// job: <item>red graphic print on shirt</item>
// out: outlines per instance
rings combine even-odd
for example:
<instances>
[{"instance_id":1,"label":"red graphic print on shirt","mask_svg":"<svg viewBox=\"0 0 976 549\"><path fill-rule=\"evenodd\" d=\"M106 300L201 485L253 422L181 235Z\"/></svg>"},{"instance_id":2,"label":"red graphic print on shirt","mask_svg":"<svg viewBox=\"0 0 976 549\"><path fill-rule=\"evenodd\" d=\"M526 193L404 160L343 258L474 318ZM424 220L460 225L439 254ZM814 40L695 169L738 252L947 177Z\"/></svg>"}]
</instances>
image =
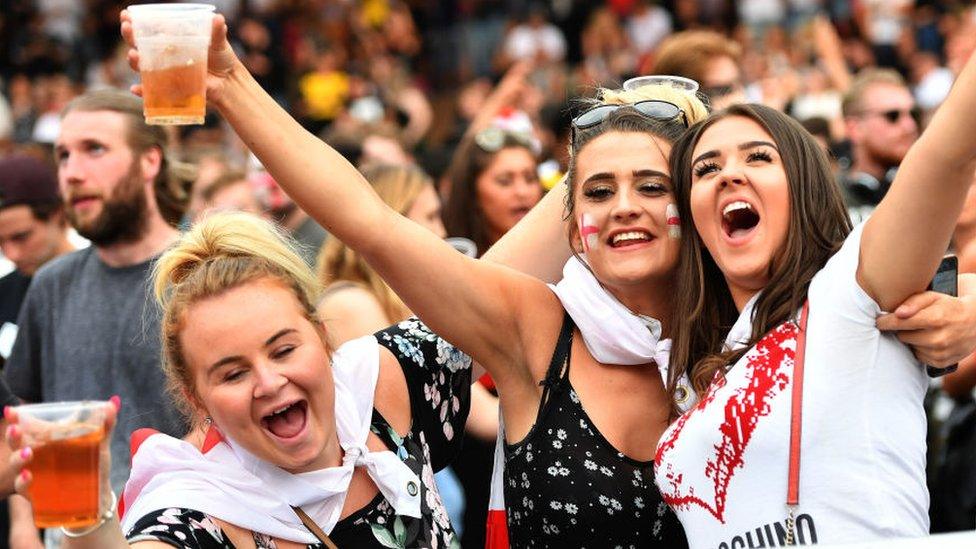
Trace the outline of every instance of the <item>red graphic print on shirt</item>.
<instances>
[{"instance_id":1,"label":"red graphic print on shirt","mask_svg":"<svg viewBox=\"0 0 976 549\"><path fill-rule=\"evenodd\" d=\"M681 471L672 470L673 463L665 457L674 447L687 423L703 416L701 412L712 406L718 392L726 383L724 376L714 382L706 395L697 406L682 416L659 444L655 461L665 467L666 485L659 486L664 501L674 508L697 505L708 511L724 524L724 514L728 487L737 470L743 466L743 454L759 421L770 413L769 401L777 394L784 390L791 379L798 329L794 322L786 322L762 338L744 357L747 369L746 383L733 391L724 405L724 422L719 426L718 441L713 445L714 454L705 461L704 477L711 480L710 486L694 486Z\"/></svg>"}]
</instances>

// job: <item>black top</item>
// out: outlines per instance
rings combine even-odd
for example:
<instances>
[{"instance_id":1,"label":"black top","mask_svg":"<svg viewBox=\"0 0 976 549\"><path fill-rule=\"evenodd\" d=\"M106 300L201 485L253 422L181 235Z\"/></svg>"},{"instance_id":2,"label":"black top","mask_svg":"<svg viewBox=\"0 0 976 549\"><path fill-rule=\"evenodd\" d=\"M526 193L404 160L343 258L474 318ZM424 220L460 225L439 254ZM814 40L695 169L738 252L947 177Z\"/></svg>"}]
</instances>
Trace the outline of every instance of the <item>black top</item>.
<instances>
[{"instance_id":1,"label":"black top","mask_svg":"<svg viewBox=\"0 0 976 549\"><path fill-rule=\"evenodd\" d=\"M15 270L0 278L0 326L7 322L17 324L17 317L22 303L26 295L31 278Z\"/></svg>"},{"instance_id":2,"label":"black top","mask_svg":"<svg viewBox=\"0 0 976 549\"><path fill-rule=\"evenodd\" d=\"M552 360L543 383L544 391L535 424L522 442L505 446L505 501L511 547L608 547L675 548L688 547L682 528L675 515L662 500L654 481L653 461L642 462L631 459L619 452L608 442L589 418L569 380L570 353L574 323L566 315Z\"/></svg>"},{"instance_id":3,"label":"black top","mask_svg":"<svg viewBox=\"0 0 976 549\"><path fill-rule=\"evenodd\" d=\"M389 349L398 360L406 378L411 405L411 430L402 439L375 408L370 430L421 478L421 518L398 515L380 492L367 506L340 521L328 535L339 548L428 547L451 548L459 545L436 487L433 474L447 465L458 452L470 404L471 359L434 335L419 320L411 319L375 334L379 344ZM158 540L182 549L230 549L234 547L219 526L206 515L191 509L162 509L141 518L127 535L128 541ZM273 540L256 533L253 540L258 548L274 547ZM323 548L323 544L312 544L308 548Z\"/></svg>"}]
</instances>

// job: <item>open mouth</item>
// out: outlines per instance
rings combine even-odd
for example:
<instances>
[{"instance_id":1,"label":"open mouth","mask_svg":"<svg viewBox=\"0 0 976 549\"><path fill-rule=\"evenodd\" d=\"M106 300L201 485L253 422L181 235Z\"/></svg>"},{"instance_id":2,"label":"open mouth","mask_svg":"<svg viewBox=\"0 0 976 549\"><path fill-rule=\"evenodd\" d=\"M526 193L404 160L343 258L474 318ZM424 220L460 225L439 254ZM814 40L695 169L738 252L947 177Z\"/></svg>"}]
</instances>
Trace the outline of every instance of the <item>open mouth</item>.
<instances>
[{"instance_id":1,"label":"open mouth","mask_svg":"<svg viewBox=\"0 0 976 549\"><path fill-rule=\"evenodd\" d=\"M757 226L760 220L760 216L755 211L749 203L742 201L734 201L723 208L722 217L722 227L726 235L734 239L744 237Z\"/></svg>"},{"instance_id":2,"label":"open mouth","mask_svg":"<svg viewBox=\"0 0 976 549\"><path fill-rule=\"evenodd\" d=\"M307 421L307 401L301 400L286 406L284 406L263 417L261 421L263 427L269 431L272 435L281 439L290 439L295 437L303 431Z\"/></svg>"},{"instance_id":3,"label":"open mouth","mask_svg":"<svg viewBox=\"0 0 976 549\"><path fill-rule=\"evenodd\" d=\"M609 239L608 244L613 248L620 248L653 241L656 238L647 231L637 230L615 233Z\"/></svg>"}]
</instances>

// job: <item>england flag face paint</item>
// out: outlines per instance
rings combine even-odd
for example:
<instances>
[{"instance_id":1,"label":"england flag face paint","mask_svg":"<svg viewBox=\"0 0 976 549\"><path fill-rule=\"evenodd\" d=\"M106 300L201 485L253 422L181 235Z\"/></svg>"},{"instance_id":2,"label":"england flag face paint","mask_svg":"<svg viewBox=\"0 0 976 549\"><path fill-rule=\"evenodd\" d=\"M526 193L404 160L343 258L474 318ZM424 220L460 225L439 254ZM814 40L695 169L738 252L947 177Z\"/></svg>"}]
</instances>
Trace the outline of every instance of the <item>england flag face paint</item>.
<instances>
[{"instance_id":1,"label":"england flag face paint","mask_svg":"<svg viewBox=\"0 0 976 549\"><path fill-rule=\"evenodd\" d=\"M680 219L676 205L673 203L669 203L666 208L666 222L668 229L669 237L677 239L681 237Z\"/></svg>"},{"instance_id":2,"label":"england flag face paint","mask_svg":"<svg viewBox=\"0 0 976 549\"><path fill-rule=\"evenodd\" d=\"M598 239L599 229L595 224L591 215L583 212L579 217L578 226L579 232L582 242L584 253L588 253L591 249L596 247L599 241Z\"/></svg>"}]
</instances>

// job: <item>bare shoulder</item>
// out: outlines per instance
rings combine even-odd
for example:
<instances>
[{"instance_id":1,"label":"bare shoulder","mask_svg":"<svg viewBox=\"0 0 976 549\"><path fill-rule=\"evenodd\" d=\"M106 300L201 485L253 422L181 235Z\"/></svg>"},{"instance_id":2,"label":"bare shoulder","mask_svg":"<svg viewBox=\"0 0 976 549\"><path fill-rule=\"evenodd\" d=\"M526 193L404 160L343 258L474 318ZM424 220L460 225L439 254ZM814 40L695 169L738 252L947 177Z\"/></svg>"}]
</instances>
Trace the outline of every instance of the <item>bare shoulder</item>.
<instances>
[{"instance_id":1,"label":"bare shoulder","mask_svg":"<svg viewBox=\"0 0 976 549\"><path fill-rule=\"evenodd\" d=\"M373 333L389 325L390 321L376 297L368 290L357 285L349 285L325 294L318 306L318 316L325 324L326 328L336 346L352 339Z\"/></svg>"},{"instance_id":2,"label":"bare shoulder","mask_svg":"<svg viewBox=\"0 0 976 549\"><path fill-rule=\"evenodd\" d=\"M335 289L331 290L327 289L323 292L323 296L319 303L319 310L322 317L342 317L353 314L378 314L385 317L379 302L375 295L363 286L356 284L334 284Z\"/></svg>"},{"instance_id":3,"label":"bare shoulder","mask_svg":"<svg viewBox=\"0 0 976 549\"><path fill-rule=\"evenodd\" d=\"M390 350L381 345L377 345L379 353L379 370L374 400L374 406L398 433L402 435L409 431L411 423L410 408L410 401L407 384L402 368L397 359Z\"/></svg>"}]
</instances>

